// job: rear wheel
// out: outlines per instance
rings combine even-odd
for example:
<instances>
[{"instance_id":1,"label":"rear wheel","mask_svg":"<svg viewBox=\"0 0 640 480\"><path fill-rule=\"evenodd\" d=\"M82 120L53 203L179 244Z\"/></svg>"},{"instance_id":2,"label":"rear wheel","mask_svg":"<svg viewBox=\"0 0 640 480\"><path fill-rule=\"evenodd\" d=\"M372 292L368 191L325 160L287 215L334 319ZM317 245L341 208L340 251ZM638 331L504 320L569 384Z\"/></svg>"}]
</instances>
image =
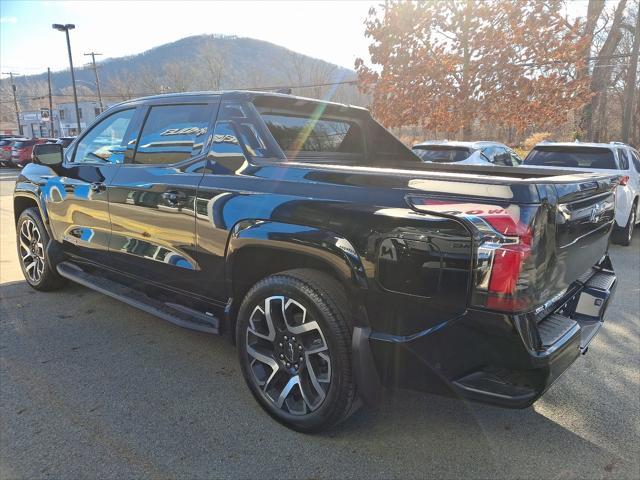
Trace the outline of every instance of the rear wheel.
<instances>
[{"instance_id":1,"label":"rear wheel","mask_svg":"<svg viewBox=\"0 0 640 480\"><path fill-rule=\"evenodd\" d=\"M37 290L46 291L57 289L66 283L65 279L61 277L47 259L47 253L46 248L49 242L49 237L47 232L38 212L35 208L28 208L22 212L16 225L17 248L21 267L25 278L28 284Z\"/></svg>"},{"instance_id":2,"label":"rear wheel","mask_svg":"<svg viewBox=\"0 0 640 480\"><path fill-rule=\"evenodd\" d=\"M290 428L307 432L326 429L347 418L352 412L357 394L353 377L350 352L351 336L348 314L348 301L339 283L327 274L314 270L301 269L287 271L267 277L256 284L247 294L239 310L236 337L243 374L252 393L263 408L273 417Z\"/></svg>"},{"instance_id":3,"label":"rear wheel","mask_svg":"<svg viewBox=\"0 0 640 480\"><path fill-rule=\"evenodd\" d=\"M630 214L627 223L626 227L616 227L613 233L613 238L614 242L623 246L630 246L636 222L636 216L637 204L635 201L632 206Z\"/></svg>"}]
</instances>

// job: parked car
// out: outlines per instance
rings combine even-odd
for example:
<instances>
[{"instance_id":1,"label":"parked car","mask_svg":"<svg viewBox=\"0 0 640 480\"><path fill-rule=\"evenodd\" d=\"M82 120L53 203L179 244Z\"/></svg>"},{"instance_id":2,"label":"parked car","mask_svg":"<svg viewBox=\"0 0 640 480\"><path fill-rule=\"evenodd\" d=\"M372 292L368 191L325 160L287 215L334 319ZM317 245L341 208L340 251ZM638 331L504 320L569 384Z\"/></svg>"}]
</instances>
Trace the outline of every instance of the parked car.
<instances>
[{"instance_id":1,"label":"parked car","mask_svg":"<svg viewBox=\"0 0 640 480\"><path fill-rule=\"evenodd\" d=\"M12 161L11 163L12 145L17 141L23 141L26 139L19 138L7 137L0 140L0 166L13 166Z\"/></svg>"},{"instance_id":2,"label":"parked car","mask_svg":"<svg viewBox=\"0 0 640 480\"><path fill-rule=\"evenodd\" d=\"M615 218L616 224L612 236L613 242L626 246L630 246L635 226L640 220L640 155L637 150L627 144L616 142L609 143L551 142L544 142L535 146L525 158L524 165L553 169L565 169L569 168L583 172L598 172L619 175L621 179L616 191L616 213Z\"/></svg>"},{"instance_id":3,"label":"parked car","mask_svg":"<svg viewBox=\"0 0 640 480\"><path fill-rule=\"evenodd\" d=\"M66 150L76 137L74 136L70 136L72 137L61 137L57 139L55 143L61 144L65 150Z\"/></svg>"},{"instance_id":4,"label":"parked car","mask_svg":"<svg viewBox=\"0 0 640 480\"><path fill-rule=\"evenodd\" d=\"M182 326L228 337L237 347L240 367L251 393L271 416L295 430L312 431L327 428L347 418L361 402L376 402L385 387L415 388L518 409L532 404L584 352L601 326L617 281L607 253L618 175L506 167L424 163L361 108L274 93L228 92L162 95L125 102L111 108L81 134L63 156L61 145L36 145L33 164L26 165L15 184L14 203L19 260L27 283L37 290L54 290L70 279ZM579 207L581 214L563 216Z\"/></svg>"},{"instance_id":5,"label":"parked car","mask_svg":"<svg viewBox=\"0 0 640 480\"><path fill-rule=\"evenodd\" d=\"M522 163L522 159L511 149L507 146L498 142L482 141L473 142L451 141L428 141L417 144L413 146L413 150L424 162L445 163L452 163L472 165L485 165L518 166Z\"/></svg>"},{"instance_id":6,"label":"parked car","mask_svg":"<svg viewBox=\"0 0 640 480\"><path fill-rule=\"evenodd\" d=\"M34 145L45 143L47 139L36 138L22 139L12 144L11 161L14 167L22 168L23 167L32 160L32 152Z\"/></svg>"}]
</instances>

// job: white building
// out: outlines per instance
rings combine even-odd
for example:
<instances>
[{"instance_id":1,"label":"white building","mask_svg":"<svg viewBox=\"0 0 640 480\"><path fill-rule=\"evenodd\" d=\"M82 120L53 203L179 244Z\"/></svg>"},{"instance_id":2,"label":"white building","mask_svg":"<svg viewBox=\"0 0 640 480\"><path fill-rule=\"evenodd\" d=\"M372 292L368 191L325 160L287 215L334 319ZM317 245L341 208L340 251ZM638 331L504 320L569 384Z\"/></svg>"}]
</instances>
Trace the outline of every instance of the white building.
<instances>
[{"instance_id":1,"label":"white building","mask_svg":"<svg viewBox=\"0 0 640 480\"><path fill-rule=\"evenodd\" d=\"M72 101L67 103L54 104L54 108L53 115L50 116L52 122L46 117L47 109L20 112L20 121L23 136L30 138L33 137L56 137L73 136L78 135L76 118L75 105ZM82 131L94 121L97 116L101 113L98 101L83 101L78 103L80 116L80 125ZM53 128L50 126L53 122Z\"/></svg>"}]
</instances>

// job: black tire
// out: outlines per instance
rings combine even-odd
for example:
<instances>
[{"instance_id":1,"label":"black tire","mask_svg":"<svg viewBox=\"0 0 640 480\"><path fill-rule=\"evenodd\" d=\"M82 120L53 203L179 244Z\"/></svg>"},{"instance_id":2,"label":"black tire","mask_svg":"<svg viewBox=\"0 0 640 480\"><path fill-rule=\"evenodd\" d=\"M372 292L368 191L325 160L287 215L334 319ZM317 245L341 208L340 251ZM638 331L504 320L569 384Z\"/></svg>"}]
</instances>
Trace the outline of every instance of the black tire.
<instances>
[{"instance_id":1,"label":"black tire","mask_svg":"<svg viewBox=\"0 0 640 480\"><path fill-rule=\"evenodd\" d=\"M16 224L16 241L19 261L26 281L34 289L42 291L50 291L60 288L66 284L66 279L60 276L47 257L47 248L50 239L47 231L36 208L27 208L20 215ZM25 242L31 238L35 239L31 242ZM30 237L24 233L29 232Z\"/></svg>"},{"instance_id":2,"label":"black tire","mask_svg":"<svg viewBox=\"0 0 640 480\"><path fill-rule=\"evenodd\" d=\"M637 199L632 205L631 211L625 227L614 227L613 238L613 242L620 245L625 246L630 246L636 222Z\"/></svg>"},{"instance_id":3,"label":"black tire","mask_svg":"<svg viewBox=\"0 0 640 480\"><path fill-rule=\"evenodd\" d=\"M352 370L351 348L352 328L349 313L349 304L343 288L334 278L322 272L309 269L297 269L282 272L268 277L255 284L246 295L239 310L236 328L236 338L242 372L252 393L261 406L274 418L288 427L301 432L310 432L329 429L347 418L358 408L357 391ZM282 311L273 310L272 327L267 329L266 315L262 315L263 334L272 330L278 335L273 341L256 337L258 327L254 315L261 316L260 309L267 310L267 302L275 302L276 309L279 296L284 298ZM278 340L287 339L289 320L294 319L297 312L299 323L294 328L315 323L320 328L313 328L301 334L296 332L285 342L285 348ZM248 350L258 350L258 343L266 346L264 351L268 353L270 362L278 361L278 368L270 367L249 355ZM283 404L279 406L270 391L278 392L281 384L290 385L294 376L299 379L287 393ZM299 365L288 367L287 358L291 358L287 352L298 352L297 347L302 351ZM264 371L268 378L261 387L255 371ZM317 388L327 388L323 397L321 393L314 398L318 405L314 407L309 398L321 391ZM322 347L323 341L327 348L321 353L314 353L318 345ZM289 404L290 400L301 409L296 414ZM323 382L329 386L322 386L317 372L323 370ZM290 314L286 305L299 311ZM279 400L287 389L285 385L280 391ZM284 329L278 329L278 324L284 325ZM313 345L307 344L313 336Z\"/></svg>"}]
</instances>

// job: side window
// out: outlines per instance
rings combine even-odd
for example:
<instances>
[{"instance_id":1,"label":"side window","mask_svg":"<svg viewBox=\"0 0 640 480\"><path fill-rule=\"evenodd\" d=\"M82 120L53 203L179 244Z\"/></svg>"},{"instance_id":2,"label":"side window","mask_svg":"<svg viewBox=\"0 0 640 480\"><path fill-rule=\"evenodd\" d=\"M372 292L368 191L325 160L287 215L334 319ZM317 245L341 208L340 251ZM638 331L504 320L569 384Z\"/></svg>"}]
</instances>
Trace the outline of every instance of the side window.
<instances>
[{"instance_id":1,"label":"side window","mask_svg":"<svg viewBox=\"0 0 640 480\"><path fill-rule=\"evenodd\" d=\"M172 164L188 159L200 153L203 146L212 112L209 105L203 104L184 105L167 105L151 107L144 124L132 163L151 164Z\"/></svg>"},{"instance_id":2,"label":"side window","mask_svg":"<svg viewBox=\"0 0 640 480\"><path fill-rule=\"evenodd\" d=\"M513 166L512 161L510 153L506 149L502 147L496 147L496 153L494 157L494 164L501 166Z\"/></svg>"},{"instance_id":3,"label":"side window","mask_svg":"<svg viewBox=\"0 0 640 480\"><path fill-rule=\"evenodd\" d=\"M216 124L213 138L212 155L221 157L230 156L245 157L241 144L246 148L248 154L254 157L262 157L269 156L268 148L265 141L252 121L247 113L246 108L242 104L224 102L221 106L220 112Z\"/></svg>"},{"instance_id":4,"label":"side window","mask_svg":"<svg viewBox=\"0 0 640 480\"><path fill-rule=\"evenodd\" d=\"M640 174L640 154L636 151L630 150L629 153L631 154L632 162L636 171Z\"/></svg>"},{"instance_id":5,"label":"side window","mask_svg":"<svg viewBox=\"0 0 640 480\"><path fill-rule=\"evenodd\" d=\"M627 152L623 149L619 148L617 150L619 161L619 165L620 169L624 170L628 170L629 168L629 161L627 156Z\"/></svg>"},{"instance_id":6,"label":"side window","mask_svg":"<svg viewBox=\"0 0 640 480\"><path fill-rule=\"evenodd\" d=\"M523 161L513 150L509 150L509 153L511 157L512 165L515 166L520 166L523 162Z\"/></svg>"},{"instance_id":7,"label":"side window","mask_svg":"<svg viewBox=\"0 0 640 480\"><path fill-rule=\"evenodd\" d=\"M495 163L495 158L497 153L497 149L494 147L487 147L483 149L482 148L481 152L484 157L491 163Z\"/></svg>"},{"instance_id":8,"label":"side window","mask_svg":"<svg viewBox=\"0 0 640 480\"><path fill-rule=\"evenodd\" d=\"M123 144L125 138L125 134L133 117L135 110L131 109L115 113L106 118L92 128L82 139L78 144L73 159L73 163L122 163L124 160L124 155L126 148Z\"/></svg>"}]
</instances>

